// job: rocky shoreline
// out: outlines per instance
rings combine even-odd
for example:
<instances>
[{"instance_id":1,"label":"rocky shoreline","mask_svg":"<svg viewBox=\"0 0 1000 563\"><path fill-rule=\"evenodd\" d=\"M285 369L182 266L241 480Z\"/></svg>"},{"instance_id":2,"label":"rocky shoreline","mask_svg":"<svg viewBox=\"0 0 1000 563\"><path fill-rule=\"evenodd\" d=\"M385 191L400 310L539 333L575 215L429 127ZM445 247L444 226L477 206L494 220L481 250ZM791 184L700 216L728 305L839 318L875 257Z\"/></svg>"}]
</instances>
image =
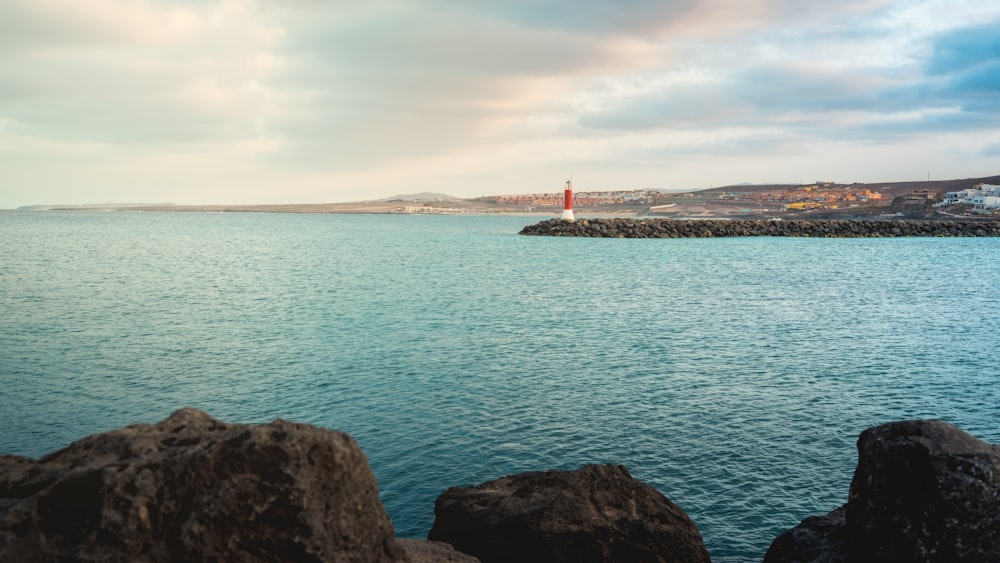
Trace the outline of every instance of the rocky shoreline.
<instances>
[{"instance_id":1,"label":"rocky shoreline","mask_svg":"<svg viewBox=\"0 0 1000 563\"><path fill-rule=\"evenodd\" d=\"M891 237L1000 237L1000 220L909 220L902 219L882 220L711 220L643 219L615 218L611 219L585 219L574 221L552 219L524 227L519 235L620 238L690 238L771 236L778 237L858 238Z\"/></svg>"},{"instance_id":2,"label":"rocky shoreline","mask_svg":"<svg viewBox=\"0 0 1000 563\"><path fill-rule=\"evenodd\" d=\"M306 562L361 561L412 562L615 561L709 562L709 557L696 524L662 493L632 477L622 465L588 465L573 471L553 470L512 475L475 486L454 487L441 494L435 505L435 521L428 540L397 539L364 454L348 434L280 420L261 425L225 424L195 409L183 409L154 425L142 424L88 437L38 459L0 455L0 561L293 561ZM1000 562L1000 449L941 421L905 421L869 428L858 439L859 461L846 504L823 517L811 517L774 539L764 563L873 561Z\"/></svg>"}]
</instances>

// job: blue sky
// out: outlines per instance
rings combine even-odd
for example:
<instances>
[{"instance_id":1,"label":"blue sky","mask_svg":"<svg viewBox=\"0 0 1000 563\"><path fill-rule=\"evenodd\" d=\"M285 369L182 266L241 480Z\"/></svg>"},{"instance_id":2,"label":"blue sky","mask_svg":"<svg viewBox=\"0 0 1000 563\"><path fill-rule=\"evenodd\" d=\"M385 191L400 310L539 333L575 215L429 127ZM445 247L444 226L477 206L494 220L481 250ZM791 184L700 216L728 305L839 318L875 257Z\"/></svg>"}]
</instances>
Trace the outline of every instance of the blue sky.
<instances>
[{"instance_id":1,"label":"blue sky","mask_svg":"<svg viewBox=\"0 0 1000 563\"><path fill-rule=\"evenodd\" d=\"M774 0L601 0L551 1L432 0L345 2L338 0L6 0L0 4L0 209L30 204L124 202L241 203L358 201L427 190L467 197L499 193L556 192L571 173L578 190L614 188L695 189L743 182L880 181L961 178L1000 174L1000 4L988 1Z\"/></svg>"}]
</instances>

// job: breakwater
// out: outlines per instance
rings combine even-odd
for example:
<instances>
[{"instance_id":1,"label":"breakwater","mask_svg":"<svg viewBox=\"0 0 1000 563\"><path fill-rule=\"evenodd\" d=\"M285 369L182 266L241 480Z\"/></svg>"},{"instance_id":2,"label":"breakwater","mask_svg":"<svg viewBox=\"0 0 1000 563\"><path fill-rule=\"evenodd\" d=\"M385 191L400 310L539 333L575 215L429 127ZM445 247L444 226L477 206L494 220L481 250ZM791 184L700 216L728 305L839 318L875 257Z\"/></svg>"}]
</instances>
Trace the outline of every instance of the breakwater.
<instances>
[{"instance_id":1,"label":"breakwater","mask_svg":"<svg viewBox=\"0 0 1000 563\"><path fill-rule=\"evenodd\" d=\"M760 236L838 238L909 237L1000 237L1000 221L984 220L772 220L692 220L615 218L611 219L586 219L573 222L560 219L553 219L527 226L520 231L521 235L623 238L695 238Z\"/></svg>"}]
</instances>

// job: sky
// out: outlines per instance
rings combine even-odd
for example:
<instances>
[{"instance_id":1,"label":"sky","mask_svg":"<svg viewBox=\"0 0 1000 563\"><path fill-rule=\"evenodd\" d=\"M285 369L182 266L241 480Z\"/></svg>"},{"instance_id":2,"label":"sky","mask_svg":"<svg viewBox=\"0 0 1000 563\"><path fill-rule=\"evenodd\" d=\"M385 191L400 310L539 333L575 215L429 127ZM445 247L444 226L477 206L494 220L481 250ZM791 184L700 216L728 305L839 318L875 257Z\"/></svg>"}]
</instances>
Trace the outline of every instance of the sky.
<instances>
[{"instance_id":1,"label":"sky","mask_svg":"<svg viewBox=\"0 0 1000 563\"><path fill-rule=\"evenodd\" d=\"M991 0L369 0L3 0L0 4L0 209L34 204L133 203L313 203L367 200L427 191L466 196L559 191L571 175L577 190L630 189L688 190L741 183L872 182L981 177L1000 174L1000 2Z\"/></svg>"}]
</instances>

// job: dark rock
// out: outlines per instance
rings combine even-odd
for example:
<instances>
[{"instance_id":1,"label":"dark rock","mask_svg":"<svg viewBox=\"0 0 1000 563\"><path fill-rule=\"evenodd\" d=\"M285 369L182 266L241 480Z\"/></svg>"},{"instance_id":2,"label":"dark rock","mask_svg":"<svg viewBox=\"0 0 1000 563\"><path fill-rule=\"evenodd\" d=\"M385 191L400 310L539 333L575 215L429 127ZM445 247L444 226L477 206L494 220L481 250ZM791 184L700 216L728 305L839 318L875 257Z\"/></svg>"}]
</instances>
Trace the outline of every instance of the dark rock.
<instances>
[{"instance_id":1,"label":"dark rock","mask_svg":"<svg viewBox=\"0 0 1000 563\"><path fill-rule=\"evenodd\" d=\"M457 551L449 544L443 542L439 542L416 539L398 539L397 543L404 549L411 563L480 563L479 559L470 555Z\"/></svg>"},{"instance_id":2,"label":"dark rock","mask_svg":"<svg viewBox=\"0 0 1000 563\"><path fill-rule=\"evenodd\" d=\"M1000 447L980 441L950 424L939 421L904 421L867 429L858 440L859 464L852 482L847 508L847 526L853 552L882 560L1000 561Z\"/></svg>"},{"instance_id":3,"label":"dark rock","mask_svg":"<svg viewBox=\"0 0 1000 563\"><path fill-rule=\"evenodd\" d=\"M905 219L881 220L789 220L785 221L736 219L730 220L624 219L626 218L582 220L575 222L553 219L524 227L520 233L525 235L629 238L697 238L747 236L788 236L841 238L845 237L920 236L1000 236L1000 221L989 219L938 220L933 221Z\"/></svg>"},{"instance_id":4,"label":"dark rock","mask_svg":"<svg viewBox=\"0 0 1000 563\"><path fill-rule=\"evenodd\" d=\"M156 425L137 425L83 439L36 461L12 456L0 456L0 561L403 561L406 555L395 541L392 525L379 501L375 479L359 446L346 434L280 420L264 425L226 425L195 409L183 409Z\"/></svg>"},{"instance_id":5,"label":"dark rock","mask_svg":"<svg viewBox=\"0 0 1000 563\"><path fill-rule=\"evenodd\" d=\"M950 424L939 421L903 421L875 427L862 432L858 442L859 462L852 483L843 521L832 518L827 525L819 526L809 520L775 540L765 558L766 563L800 561L902 561L951 562L1000 562L1000 447L980 441ZM817 559L816 553L822 553L825 559Z\"/></svg>"},{"instance_id":6,"label":"dark rock","mask_svg":"<svg viewBox=\"0 0 1000 563\"><path fill-rule=\"evenodd\" d=\"M644 561L709 562L709 557L698 529L682 510L652 487L632 478L624 467L609 465L589 465L575 471L532 472L505 477L476 486L451 488L438 498L435 505L436 518L428 539L449 542L460 551L474 555L485 562L551 562Z\"/></svg>"},{"instance_id":7,"label":"dark rock","mask_svg":"<svg viewBox=\"0 0 1000 563\"><path fill-rule=\"evenodd\" d=\"M768 563L848 563L845 541L846 537L846 505L823 516L813 516L807 518L794 528L785 531L774 540L767 553L764 561Z\"/></svg>"}]
</instances>

